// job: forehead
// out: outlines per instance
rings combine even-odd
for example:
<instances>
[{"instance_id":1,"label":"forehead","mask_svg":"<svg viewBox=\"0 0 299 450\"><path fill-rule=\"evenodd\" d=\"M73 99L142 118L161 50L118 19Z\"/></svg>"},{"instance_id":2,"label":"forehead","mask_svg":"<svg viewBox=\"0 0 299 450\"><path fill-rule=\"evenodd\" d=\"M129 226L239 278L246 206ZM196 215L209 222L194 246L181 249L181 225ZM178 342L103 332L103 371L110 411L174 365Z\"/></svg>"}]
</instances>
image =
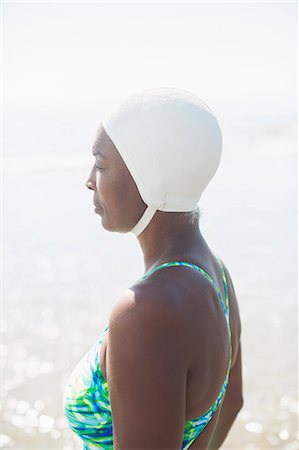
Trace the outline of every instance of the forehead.
<instances>
[{"instance_id":1,"label":"forehead","mask_svg":"<svg viewBox=\"0 0 299 450\"><path fill-rule=\"evenodd\" d=\"M107 159L113 158L118 155L116 154L118 153L116 148L103 127L104 126L100 126L97 132L96 138L92 147L92 151L93 155L101 156L102 158Z\"/></svg>"},{"instance_id":2,"label":"forehead","mask_svg":"<svg viewBox=\"0 0 299 450\"><path fill-rule=\"evenodd\" d=\"M95 156L100 156L103 158L107 159L107 153L108 155L109 151L107 151L107 144L100 134L98 134L93 145L92 146L92 154Z\"/></svg>"}]
</instances>

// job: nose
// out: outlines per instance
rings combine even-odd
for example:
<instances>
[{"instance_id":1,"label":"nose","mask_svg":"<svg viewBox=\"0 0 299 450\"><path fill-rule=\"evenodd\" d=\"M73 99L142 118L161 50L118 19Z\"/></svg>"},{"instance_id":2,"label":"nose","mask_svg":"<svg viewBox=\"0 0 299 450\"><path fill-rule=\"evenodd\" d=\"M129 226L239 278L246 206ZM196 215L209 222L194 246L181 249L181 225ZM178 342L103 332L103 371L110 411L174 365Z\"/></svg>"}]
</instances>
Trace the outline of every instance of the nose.
<instances>
[{"instance_id":1,"label":"nose","mask_svg":"<svg viewBox=\"0 0 299 450\"><path fill-rule=\"evenodd\" d=\"M95 188L94 187L90 181L87 181L86 183L86 187L89 189L95 190Z\"/></svg>"},{"instance_id":2,"label":"nose","mask_svg":"<svg viewBox=\"0 0 299 450\"><path fill-rule=\"evenodd\" d=\"M88 189L96 190L94 174L94 171L93 168L85 184Z\"/></svg>"}]
</instances>

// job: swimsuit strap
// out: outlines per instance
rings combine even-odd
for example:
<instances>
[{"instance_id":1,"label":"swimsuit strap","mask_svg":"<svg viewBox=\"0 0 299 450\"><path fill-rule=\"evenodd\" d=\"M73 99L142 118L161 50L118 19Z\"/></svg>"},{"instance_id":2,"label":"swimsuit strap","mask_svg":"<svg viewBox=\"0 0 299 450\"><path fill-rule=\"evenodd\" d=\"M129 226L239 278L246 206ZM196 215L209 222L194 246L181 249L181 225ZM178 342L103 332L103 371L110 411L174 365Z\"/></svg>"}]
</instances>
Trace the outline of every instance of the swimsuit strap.
<instances>
[{"instance_id":1,"label":"swimsuit strap","mask_svg":"<svg viewBox=\"0 0 299 450\"><path fill-rule=\"evenodd\" d=\"M227 280L226 277L222 261L218 255L214 255L220 267L222 276L222 280L224 285L225 299L225 305L228 310L229 310L228 290Z\"/></svg>"},{"instance_id":2,"label":"swimsuit strap","mask_svg":"<svg viewBox=\"0 0 299 450\"><path fill-rule=\"evenodd\" d=\"M150 270L137 280L137 282L145 279L157 270L165 267L176 266L184 266L193 268L201 272L211 283L215 289L218 297L221 303L223 309L226 314L229 309L228 294L227 282L222 262L220 258L216 255L214 255L220 268L223 282L224 286L225 297L224 302L221 293L217 285L213 279L207 271L193 263L182 261L172 261L164 263Z\"/></svg>"}]
</instances>

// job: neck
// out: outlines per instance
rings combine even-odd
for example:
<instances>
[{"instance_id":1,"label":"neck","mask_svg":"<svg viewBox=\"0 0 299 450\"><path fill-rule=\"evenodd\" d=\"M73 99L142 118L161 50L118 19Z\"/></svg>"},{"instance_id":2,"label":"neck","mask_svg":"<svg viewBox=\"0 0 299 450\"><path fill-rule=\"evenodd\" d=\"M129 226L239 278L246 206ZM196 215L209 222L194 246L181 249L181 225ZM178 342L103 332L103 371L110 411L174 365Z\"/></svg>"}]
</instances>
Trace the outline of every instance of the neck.
<instances>
[{"instance_id":1,"label":"neck","mask_svg":"<svg viewBox=\"0 0 299 450\"><path fill-rule=\"evenodd\" d=\"M205 241L200 231L198 221L191 223L182 213L170 212L172 213L163 212L158 210L150 223L141 234L137 237L143 253L146 272L155 266L171 260L183 257L183 255L189 253L197 247L205 245Z\"/></svg>"}]
</instances>

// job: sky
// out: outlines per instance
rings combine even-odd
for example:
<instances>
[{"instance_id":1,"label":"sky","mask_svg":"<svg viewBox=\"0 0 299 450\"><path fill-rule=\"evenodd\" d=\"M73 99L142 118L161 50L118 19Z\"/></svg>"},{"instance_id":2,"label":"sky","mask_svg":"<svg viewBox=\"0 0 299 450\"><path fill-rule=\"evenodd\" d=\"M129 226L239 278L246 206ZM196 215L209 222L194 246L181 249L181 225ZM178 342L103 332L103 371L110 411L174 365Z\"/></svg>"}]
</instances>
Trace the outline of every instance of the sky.
<instances>
[{"instance_id":1,"label":"sky","mask_svg":"<svg viewBox=\"0 0 299 450\"><path fill-rule=\"evenodd\" d=\"M96 109L102 113L109 105L130 94L150 87L169 86L191 90L202 98L208 105L221 113L230 110L236 113L291 114L296 113L297 39L297 2L268 3L264 2L155 2L148 3L124 2L97 3L93 2L5 2L2 7L3 108L5 112L47 109Z\"/></svg>"}]
</instances>

